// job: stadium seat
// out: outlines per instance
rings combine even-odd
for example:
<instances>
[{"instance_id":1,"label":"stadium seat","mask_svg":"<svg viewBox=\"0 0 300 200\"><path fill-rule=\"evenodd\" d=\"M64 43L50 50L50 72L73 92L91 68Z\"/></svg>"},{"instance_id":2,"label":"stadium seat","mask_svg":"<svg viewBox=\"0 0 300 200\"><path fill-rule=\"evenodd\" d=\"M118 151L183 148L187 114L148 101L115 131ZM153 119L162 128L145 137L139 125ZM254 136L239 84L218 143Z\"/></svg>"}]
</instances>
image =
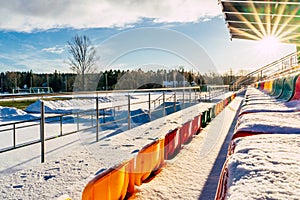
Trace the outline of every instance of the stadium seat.
<instances>
[{"instance_id":1,"label":"stadium seat","mask_svg":"<svg viewBox=\"0 0 300 200\"><path fill-rule=\"evenodd\" d=\"M283 91L279 97L278 98L279 100L288 101L293 97L295 89L295 84L298 77L298 75L296 76L292 76L286 77L284 83L283 87Z\"/></svg>"},{"instance_id":2,"label":"stadium seat","mask_svg":"<svg viewBox=\"0 0 300 200\"><path fill-rule=\"evenodd\" d=\"M283 90L283 89L285 78L278 78L276 82L274 94L273 92L272 95L274 98L277 98L282 94Z\"/></svg>"},{"instance_id":3,"label":"stadium seat","mask_svg":"<svg viewBox=\"0 0 300 200\"><path fill-rule=\"evenodd\" d=\"M194 135L199 133L201 128L201 115L199 115L195 117L192 122L191 127L191 134Z\"/></svg>"},{"instance_id":4,"label":"stadium seat","mask_svg":"<svg viewBox=\"0 0 300 200\"><path fill-rule=\"evenodd\" d=\"M191 122L185 122L187 123L183 124L179 131L180 139L181 144L184 144L188 142L191 138L191 132L190 125L191 127Z\"/></svg>"},{"instance_id":5,"label":"stadium seat","mask_svg":"<svg viewBox=\"0 0 300 200\"><path fill-rule=\"evenodd\" d=\"M88 183L84 189L82 196L82 200L99 200L97 199L109 200L124 199L126 195L129 183L129 175L128 171L129 171L128 165L129 167L129 162L124 163L126 164L122 164L118 167L109 169L102 173L98 175Z\"/></svg>"},{"instance_id":6,"label":"stadium seat","mask_svg":"<svg viewBox=\"0 0 300 200\"><path fill-rule=\"evenodd\" d=\"M291 100L300 100L300 76L299 74L295 82L294 89L294 94Z\"/></svg>"},{"instance_id":7,"label":"stadium seat","mask_svg":"<svg viewBox=\"0 0 300 200\"><path fill-rule=\"evenodd\" d=\"M165 160L169 160L175 157L176 155L179 151L181 147L181 145L179 139L179 129L175 129L166 134L164 144L164 151L165 157L164 155Z\"/></svg>"},{"instance_id":8,"label":"stadium seat","mask_svg":"<svg viewBox=\"0 0 300 200\"><path fill-rule=\"evenodd\" d=\"M130 173L130 185L135 185L140 186L144 180L145 180L152 174L150 173L154 173L157 171L163 166L164 162L164 139L160 139L157 141L155 141L148 145L143 148L138 154L134 160L134 166L131 172Z\"/></svg>"}]
</instances>

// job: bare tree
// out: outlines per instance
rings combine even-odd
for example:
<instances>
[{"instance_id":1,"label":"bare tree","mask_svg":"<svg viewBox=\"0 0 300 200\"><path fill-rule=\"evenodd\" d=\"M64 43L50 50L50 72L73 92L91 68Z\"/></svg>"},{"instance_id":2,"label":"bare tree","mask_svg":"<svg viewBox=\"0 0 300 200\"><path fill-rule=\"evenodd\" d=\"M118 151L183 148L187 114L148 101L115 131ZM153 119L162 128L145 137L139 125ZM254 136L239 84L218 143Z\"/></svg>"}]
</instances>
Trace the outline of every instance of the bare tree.
<instances>
[{"instance_id":1,"label":"bare tree","mask_svg":"<svg viewBox=\"0 0 300 200\"><path fill-rule=\"evenodd\" d=\"M85 89L86 82L85 77L87 73L92 73L94 70L95 56L96 52L94 47L92 45L89 38L85 35L81 36L77 35L70 41L68 41L68 52L70 53L69 62L71 70L75 72L80 76L81 80L80 86L81 85L82 86L82 90L86 90Z\"/></svg>"}]
</instances>

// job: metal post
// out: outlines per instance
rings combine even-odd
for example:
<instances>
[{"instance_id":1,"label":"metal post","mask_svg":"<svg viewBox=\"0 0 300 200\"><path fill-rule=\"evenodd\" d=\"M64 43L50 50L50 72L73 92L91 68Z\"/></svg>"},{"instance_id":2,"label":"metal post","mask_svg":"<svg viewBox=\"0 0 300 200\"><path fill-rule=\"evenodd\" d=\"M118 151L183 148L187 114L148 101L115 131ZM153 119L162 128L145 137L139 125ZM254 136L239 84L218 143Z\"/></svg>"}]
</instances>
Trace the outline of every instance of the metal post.
<instances>
[{"instance_id":1,"label":"metal post","mask_svg":"<svg viewBox=\"0 0 300 200\"><path fill-rule=\"evenodd\" d=\"M128 121L128 130L132 129L131 128L131 123L130 125L131 121L130 110L130 96L128 93L128 117L127 115Z\"/></svg>"},{"instance_id":2,"label":"metal post","mask_svg":"<svg viewBox=\"0 0 300 200\"><path fill-rule=\"evenodd\" d=\"M102 110L102 119L104 124L105 122L105 113L104 115L105 110L103 108Z\"/></svg>"},{"instance_id":3,"label":"metal post","mask_svg":"<svg viewBox=\"0 0 300 200\"><path fill-rule=\"evenodd\" d=\"M64 117L60 116L60 136L62 136L62 122L63 118Z\"/></svg>"},{"instance_id":4,"label":"metal post","mask_svg":"<svg viewBox=\"0 0 300 200\"><path fill-rule=\"evenodd\" d=\"M148 97L148 111L149 119L151 122L151 95L149 92Z\"/></svg>"},{"instance_id":5,"label":"metal post","mask_svg":"<svg viewBox=\"0 0 300 200\"><path fill-rule=\"evenodd\" d=\"M14 149L16 146L16 128L14 123L13 125L13 143Z\"/></svg>"},{"instance_id":6,"label":"metal post","mask_svg":"<svg viewBox=\"0 0 300 200\"><path fill-rule=\"evenodd\" d=\"M79 113L77 111L77 121L76 119L77 123L77 131L79 131Z\"/></svg>"},{"instance_id":7,"label":"metal post","mask_svg":"<svg viewBox=\"0 0 300 200\"><path fill-rule=\"evenodd\" d=\"M166 108L165 103L165 92L163 92L163 116L167 115L166 114L166 113L165 106Z\"/></svg>"},{"instance_id":8,"label":"metal post","mask_svg":"<svg viewBox=\"0 0 300 200\"><path fill-rule=\"evenodd\" d=\"M99 138L99 100L97 95L96 100L96 142L98 142Z\"/></svg>"},{"instance_id":9,"label":"metal post","mask_svg":"<svg viewBox=\"0 0 300 200\"><path fill-rule=\"evenodd\" d=\"M106 92L108 89L108 82L107 73L105 73L105 86L106 84L105 88Z\"/></svg>"},{"instance_id":10,"label":"metal post","mask_svg":"<svg viewBox=\"0 0 300 200\"><path fill-rule=\"evenodd\" d=\"M93 128L93 111L91 111L91 125Z\"/></svg>"},{"instance_id":11,"label":"metal post","mask_svg":"<svg viewBox=\"0 0 300 200\"><path fill-rule=\"evenodd\" d=\"M66 74L65 79L65 89L67 93L68 91L68 79Z\"/></svg>"},{"instance_id":12,"label":"metal post","mask_svg":"<svg viewBox=\"0 0 300 200\"><path fill-rule=\"evenodd\" d=\"M174 93L174 112L176 112L176 90Z\"/></svg>"},{"instance_id":13,"label":"metal post","mask_svg":"<svg viewBox=\"0 0 300 200\"><path fill-rule=\"evenodd\" d=\"M44 107L44 103L45 102L41 101L41 106L40 110L41 114L40 125L40 133L41 149L41 163L44 163L45 159L45 118Z\"/></svg>"},{"instance_id":14,"label":"metal post","mask_svg":"<svg viewBox=\"0 0 300 200\"><path fill-rule=\"evenodd\" d=\"M191 105L191 88L189 91L189 102Z\"/></svg>"},{"instance_id":15,"label":"metal post","mask_svg":"<svg viewBox=\"0 0 300 200\"><path fill-rule=\"evenodd\" d=\"M185 106L184 107L185 100L185 93L183 88L183 109Z\"/></svg>"}]
</instances>

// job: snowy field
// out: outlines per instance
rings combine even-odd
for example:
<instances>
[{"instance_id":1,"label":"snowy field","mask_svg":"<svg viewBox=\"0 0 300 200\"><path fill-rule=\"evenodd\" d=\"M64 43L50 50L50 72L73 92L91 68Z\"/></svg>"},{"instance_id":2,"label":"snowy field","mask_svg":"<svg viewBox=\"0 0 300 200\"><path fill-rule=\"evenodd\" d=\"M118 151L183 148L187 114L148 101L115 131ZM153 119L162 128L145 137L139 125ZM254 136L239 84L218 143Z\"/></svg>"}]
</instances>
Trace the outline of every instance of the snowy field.
<instances>
[{"instance_id":1,"label":"snowy field","mask_svg":"<svg viewBox=\"0 0 300 200\"><path fill-rule=\"evenodd\" d=\"M65 197L69 195L73 199L80 199L82 190L89 180L93 177L95 173L117 164L129 157L133 156L132 152L136 151L169 131L190 120L212 105L212 103L201 103L159 119L150 122L120 134L120 132L113 134L115 127L112 129L101 130L102 137L99 142L95 143L95 129L92 129L52 140L46 142L46 163L40 165L40 145L38 144L3 153L0 154L2 162L0 167L1 173L0 183L1 185L1 197L5 199L34 199L38 197L42 199L55 199L61 196ZM95 100L88 99L83 103L77 100L74 102L51 102L45 104L47 115L51 115L54 113L62 113L77 110L82 110L89 109L95 105ZM1 124L9 122L8 120L16 122L20 120L37 117L39 114L26 112L13 109L9 111L4 111L8 108L2 108L3 117L0 118ZM39 138L39 126L35 126L25 131L24 130L17 132L18 138L16 140L24 142L34 138ZM98 105L105 107L108 105L122 105L128 101L128 98L123 98L123 102L111 97L105 97L103 101ZM46 133L48 137L57 132L58 124L46 124ZM1 148L11 144L11 135L1 135ZM138 97L131 98L132 102L144 101L148 101L148 96L141 93ZM76 129L76 124L72 123L63 123L63 130ZM28 107L27 111L35 112L34 111L39 104L38 102ZM133 105L131 109L141 108L141 105ZM144 103L143 109L148 108L148 104ZM157 96L151 95L154 99L162 95L156 94ZM218 98L223 99L225 95ZM122 124L117 124L117 126L122 126Z\"/></svg>"}]
</instances>

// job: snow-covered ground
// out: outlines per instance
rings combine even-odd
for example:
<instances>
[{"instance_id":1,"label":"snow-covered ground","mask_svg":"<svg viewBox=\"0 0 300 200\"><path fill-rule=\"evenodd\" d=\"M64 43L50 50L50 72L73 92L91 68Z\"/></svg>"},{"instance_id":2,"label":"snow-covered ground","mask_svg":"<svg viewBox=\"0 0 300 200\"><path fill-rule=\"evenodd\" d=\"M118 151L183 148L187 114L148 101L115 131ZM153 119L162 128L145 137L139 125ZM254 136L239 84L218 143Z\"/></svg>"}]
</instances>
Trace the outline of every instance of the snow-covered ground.
<instances>
[{"instance_id":1,"label":"snow-covered ground","mask_svg":"<svg viewBox=\"0 0 300 200\"><path fill-rule=\"evenodd\" d=\"M46 163L40 165L40 145L38 144L18 149L0 154L1 162L0 169L1 175L0 182L2 199L34 199L38 197L42 199L54 199L62 195L68 195L74 199L80 199L82 190L87 183L94 175L97 172L117 164L129 157L135 156L130 152L135 152L159 137L171 130L190 120L212 105L211 103L201 103L159 119L150 122L120 134L120 132L114 133L114 129L101 130L100 142L95 143L95 129L54 139L46 142ZM19 140L26 141L33 136L39 138L39 126L36 126L31 129L19 131L18 134ZM59 124L46 124L46 133L49 136L57 132ZM11 134L3 132L7 135L1 135L1 147L5 147L11 138ZM72 123L67 123L62 125L64 130L76 130L76 125ZM137 98L132 98L132 102L144 100L148 100L148 95L142 94ZM66 106L56 106L52 104L50 107L56 111L61 112ZM79 104L79 108L86 109L83 105L87 105L93 108L94 104L86 102L83 104ZM109 99L110 102L103 102L101 106L105 104L112 104L113 100ZM14 110L17 113L28 115L27 113ZM139 107L142 105L132 105L132 109ZM13 121L18 121L18 115L16 115ZM144 103L144 107L148 108L148 103ZM2 123L7 123L4 117ZM124 98L124 102L127 102L128 98ZM29 114L30 116L38 116L35 114ZM121 127L121 124L116 125Z\"/></svg>"}]
</instances>

